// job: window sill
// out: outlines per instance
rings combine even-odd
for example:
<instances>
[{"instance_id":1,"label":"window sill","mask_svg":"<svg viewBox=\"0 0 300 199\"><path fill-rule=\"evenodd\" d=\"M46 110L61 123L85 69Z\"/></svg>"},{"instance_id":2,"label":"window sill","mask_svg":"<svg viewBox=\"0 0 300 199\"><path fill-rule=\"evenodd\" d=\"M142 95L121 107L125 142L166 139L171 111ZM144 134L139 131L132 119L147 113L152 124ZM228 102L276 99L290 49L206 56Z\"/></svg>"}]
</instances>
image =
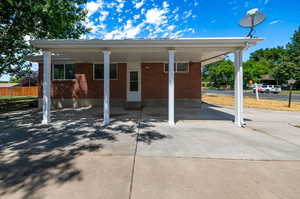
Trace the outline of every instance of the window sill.
<instances>
[{"instance_id":1,"label":"window sill","mask_svg":"<svg viewBox=\"0 0 300 199\"><path fill-rule=\"evenodd\" d=\"M56 82L69 81L76 81L76 79L53 79L52 82Z\"/></svg>"},{"instance_id":2,"label":"window sill","mask_svg":"<svg viewBox=\"0 0 300 199\"><path fill-rule=\"evenodd\" d=\"M104 79L92 79L95 81L104 81ZM117 79L109 79L112 80L119 80Z\"/></svg>"}]
</instances>

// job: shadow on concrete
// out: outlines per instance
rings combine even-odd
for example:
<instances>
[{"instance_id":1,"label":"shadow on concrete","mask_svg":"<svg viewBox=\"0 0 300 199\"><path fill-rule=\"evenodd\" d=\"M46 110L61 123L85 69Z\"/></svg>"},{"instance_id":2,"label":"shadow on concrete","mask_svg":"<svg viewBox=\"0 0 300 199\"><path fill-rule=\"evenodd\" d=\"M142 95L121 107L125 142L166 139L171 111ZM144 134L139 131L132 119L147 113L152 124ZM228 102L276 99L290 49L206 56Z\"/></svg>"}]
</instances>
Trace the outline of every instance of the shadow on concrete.
<instances>
[{"instance_id":1,"label":"shadow on concrete","mask_svg":"<svg viewBox=\"0 0 300 199\"><path fill-rule=\"evenodd\" d=\"M52 112L52 122L48 125L41 125L40 123L42 116L41 112L37 110L13 112L12 113L0 115L0 184L0 198L4 198L9 194L22 190L23 194L22 199L34 198L38 191L48 185L50 181L59 184L77 180L78 182L84 178L81 169L75 167L75 159L87 153L97 152L102 150L111 143L119 142L118 134L123 134L136 138L139 121L140 111L137 116L124 113L120 113L112 114L111 124L104 128L102 125L101 112L93 108L88 108L84 109L63 109ZM154 131L142 137L138 140L149 144L160 139L164 139L164 136ZM153 125L145 123L144 127L142 125L138 127L142 128ZM123 146L118 150L123 150Z\"/></svg>"},{"instance_id":2,"label":"shadow on concrete","mask_svg":"<svg viewBox=\"0 0 300 199\"><path fill-rule=\"evenodd\" d=\"M156 131L156 122L167 122L167 108L147 107L142 111L125 111L122 109L115 109L118 111L112 111L110 125L104 128L102 125L102 112L97 108L65 109L57 110L52 112L52 121L50 125L40 125L42 116L41 112L37 110L31 110L14 112L0 115L0 194L0 198L5 198L6 195L21 190L24 194L22 198L25 199L34 197L38 190L47 186L50 181L59 184L77 180L78 181L83 179L82 171L75 166L74 159L87 153L98 152L104 149L109 145L115 143L120 142L120 134L134 138L139 142L143 142L149 145L156 141L173 138L170 136ZM215 105L207 104L200 105L199 104L188 106L176 106L176 120L234 120L233 115L223 112L221 108ZM137 138L137 129L143 129ZM116 150L124 150L123 146Z\"/></svg>"},{"instance_id":3,"label":"shadow on concrete","mask_svg":"<svg viewBox=\"0 0 300 199\"><path fill-rule=\"evenodd\" d=\"M193 103L183 105L179 104L175 104L175 122L177 122L181 120L197 120L202 121L200 120L222 121L234 121L234 115L226 112L222 110L223 107L216 105L204 103L205 102L201 103L202 102L197 103L193 102ZM165 107L160 106L162 107L145 107L143 110L144 116L143 121L150 122L167 122L168 120L168 109ZM250 119L246 118L245 117L245 121L251 121Z\"/></svg>"}]
</instances>

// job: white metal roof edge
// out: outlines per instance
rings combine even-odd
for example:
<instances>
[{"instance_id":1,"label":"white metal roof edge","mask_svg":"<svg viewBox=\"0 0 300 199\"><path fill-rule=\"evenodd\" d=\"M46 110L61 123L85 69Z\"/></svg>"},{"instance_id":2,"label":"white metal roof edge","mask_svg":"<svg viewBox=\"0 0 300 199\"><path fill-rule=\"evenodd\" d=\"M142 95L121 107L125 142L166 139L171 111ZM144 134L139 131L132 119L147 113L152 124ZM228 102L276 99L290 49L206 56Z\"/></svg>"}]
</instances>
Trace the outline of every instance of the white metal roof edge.
<instances>
[{"instance_id":1,"label":"white metal roof edge","mask_svg":"<svg viewBox=\"0 0 300 199\"><path fill-rule=\"evenodd\" d=\"M236 37L220 37L216 38L190 38L168 39L149 39L117 40L65 40L61 39L53 40L31 40L30 43L35 47L44 49L59 48L111 48L134 47L225 47L223 46L236 47L240 46L242 47L248 45L254 45L259 42L263 40L263 38Z\"/></svg>"}]
</instances>

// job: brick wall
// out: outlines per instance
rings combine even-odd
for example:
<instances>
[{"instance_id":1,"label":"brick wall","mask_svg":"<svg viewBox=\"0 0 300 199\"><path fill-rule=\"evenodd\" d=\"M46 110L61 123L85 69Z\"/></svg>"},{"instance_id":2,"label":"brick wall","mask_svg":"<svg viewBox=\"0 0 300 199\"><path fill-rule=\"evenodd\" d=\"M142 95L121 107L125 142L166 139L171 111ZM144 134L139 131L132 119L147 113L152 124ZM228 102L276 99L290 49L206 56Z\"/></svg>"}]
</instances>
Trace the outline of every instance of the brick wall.
<instances>
[{"instance_id":1,"label":"brick wall","mask_svg":"<svg viewBox=\"0 0 300 199\"><path fill-rule=\"evenodd\" d=\"M75 80L52 80L51 93L52 97L57 98L103 98L103 80L93 80L93 64L81 63L76 65L76 69ZM126 67L127 67L125 63L118 63L118 80L110 80L110 92L111 98L126 98ZM43 64L39 64L39 69L40 85L41 85L43 74ZM40 92L39 96L41 96L42 88L41 88Z\"/></svg>"},{"instance_id":2,"label":"brick wall","mask_svg":"<svg viewBox=\"0 0 300 199\"><path fill-rule=\"evenodd\" d=\"M168 96L168 73L164 72L164 63L142 63L142 99L167 98ZM190 63L189 68L189 73L175 73L175 98L201 98L201 63Z\"/></svg>"}]
</instances>

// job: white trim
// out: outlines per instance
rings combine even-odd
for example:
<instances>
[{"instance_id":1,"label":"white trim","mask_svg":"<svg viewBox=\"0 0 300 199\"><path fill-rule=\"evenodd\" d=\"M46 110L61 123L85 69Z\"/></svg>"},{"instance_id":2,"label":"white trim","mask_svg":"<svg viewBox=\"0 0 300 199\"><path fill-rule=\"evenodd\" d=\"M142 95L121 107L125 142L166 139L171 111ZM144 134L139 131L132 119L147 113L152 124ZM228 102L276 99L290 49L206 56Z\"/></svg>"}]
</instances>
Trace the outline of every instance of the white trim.
<instances>
[{"instance_id":1,"label":"white trim","mask_svg":"<svg viewBox=\"0 0 300 199\"><path fill-rule=\"evenodd\" d=\"M142 74L141 63L139 62L128 62L127 65L127 72L126 81L127 89L126 87L127 92L126 99L128 102L140 102L142 97L141 92L142 94ZM134 72L134 71L138 72L138 91L130 91L130 72Z\"/></svg>"},{"instance_id":2,"label":"white trim","mask_svg":"<svg viewBox=\"0 0 300 199\"><path fill-rule=\"evenodd\" d=\"M51 64L52 72L52 81L69 81L76 80L75 76L76 72L76 64L74 63L66 63L62 64ZM63 65L64 67L64 79L55 79L54 76L54 66L57 65ZM67 79L65 78L66 74L65 65L73 65L75 66L75 70L74 77L73 79Z\"/></svg>"},{"instance_id":3,"label":"white trim","mask_svg":"<svg viewBox=\"0 0 300 199\"><path fill-rule=\"evenodd\" d=\"M254 45L264 39L260 38L238 37L220 37L218 38L196 38L166 39L143 39L121 40L70 40L64 40L60 39L54 40L34 40L29 42L35 47L43 49L69 49L71 48L76 49L85 48L94 49L95 53L99 48L110 48L112 51L112 48L130 48L141 47L145 48L152 47L163 47L167 48L186 47L236 47L236 48L249 46Z\"/></svg>"},{"instance_id":4,"label":"white trim","mask_svg":"<svg viewBox=\"0 0 300 199\"><path fill-rule=\"evenodd\" d=\"M91 64L93 65L93 80L105 80L103 79L99 78L101 79L96 79L95 76L95 65L98 64L103 64L104 65L103 61L102 63L95 63ZM118 72L119 64L120 63L110 63L110 65L115 64L116 64L117 78L115 79L111 79L110 77L110 80L118 80L119 78L118 79L119 75L118 77L119 73L118 74L119 70ZM103 68L104 70L104 67Z\"/></svg>"}]
</instances>

